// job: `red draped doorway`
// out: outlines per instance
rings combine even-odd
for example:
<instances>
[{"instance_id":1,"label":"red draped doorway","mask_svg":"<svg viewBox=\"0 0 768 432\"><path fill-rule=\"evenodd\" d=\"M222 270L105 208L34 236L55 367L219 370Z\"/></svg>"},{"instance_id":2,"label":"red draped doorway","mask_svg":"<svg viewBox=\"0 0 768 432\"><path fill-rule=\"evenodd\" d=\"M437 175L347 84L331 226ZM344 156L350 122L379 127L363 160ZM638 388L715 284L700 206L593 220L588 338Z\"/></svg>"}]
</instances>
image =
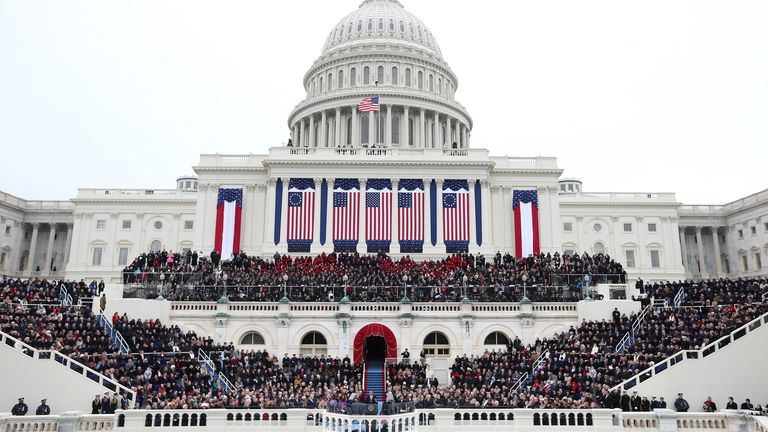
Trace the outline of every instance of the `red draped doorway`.
<instances>
[{"instance_id":1,"label":"red draped doorway","mask_svg":"<svg viewBox=\"0 0 768 432\"><path fill-rule=\"evenodd\" d=\"M353 359L355 364L359 364L364 361L366 342L368 338L383 338L386 348L386 358L397 358L397 342L394 333L385 325L377 323L373 323L365 326L358 331L355 337L353 346L354 352Z\"/></svg>"}]
</instances>

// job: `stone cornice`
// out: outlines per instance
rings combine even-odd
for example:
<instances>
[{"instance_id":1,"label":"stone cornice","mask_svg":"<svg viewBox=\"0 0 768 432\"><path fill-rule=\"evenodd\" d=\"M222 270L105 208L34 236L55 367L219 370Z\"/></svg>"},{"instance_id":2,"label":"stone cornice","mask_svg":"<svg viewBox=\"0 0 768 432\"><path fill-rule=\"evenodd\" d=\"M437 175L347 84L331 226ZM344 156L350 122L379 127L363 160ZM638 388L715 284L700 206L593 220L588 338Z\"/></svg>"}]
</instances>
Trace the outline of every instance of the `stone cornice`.
<instances>
[{"instance_id":1,"label":"stone cornice","mask_svg":"<svg viewBox=\"0 0 768 432\"><path fill-rule=\"evenodd\" d=\"M299 160L279 159L264 161L265 165L270 166L310 165L358 165L367 166L380 165L403 166L463 166L486 167L493 167L493 161L446 161L434 162L421 160L419 161L397 160L383 158L380 160L352 160L348 161L342 160L315 160L311 159ZM534 171L537 173L543 172L541 171Z\"/></svg>"},{"instance_id":2,"label":"stone cornice","mask_svg":"<svg viewBox=\"0 0 768 432\"><path fill-rule=\"evenodd\" d=\"M110 198L76 198L71 201L77 204L96 203L100 204L109 203L132 204L160 204L158 203L167 204L195 204L197 201L197 196L192 199L180 199L176 198L160 199L125 199L109 197Z\"/></svg>"},{"instance_id":3,"label":"stone cornice","mask_svg":"<svg viewBox=\"0 0 768 432\"><path fill-rule=\"evenodd\" d=\"M570 202L560 201L559 204L562 207L587 207L591 208L596 207L661 207L678 208L681 204L677 202L634 202L630 201L602 202L597 201L593 202L592 201L586 202Z\"/></svg>"}]
</instances>

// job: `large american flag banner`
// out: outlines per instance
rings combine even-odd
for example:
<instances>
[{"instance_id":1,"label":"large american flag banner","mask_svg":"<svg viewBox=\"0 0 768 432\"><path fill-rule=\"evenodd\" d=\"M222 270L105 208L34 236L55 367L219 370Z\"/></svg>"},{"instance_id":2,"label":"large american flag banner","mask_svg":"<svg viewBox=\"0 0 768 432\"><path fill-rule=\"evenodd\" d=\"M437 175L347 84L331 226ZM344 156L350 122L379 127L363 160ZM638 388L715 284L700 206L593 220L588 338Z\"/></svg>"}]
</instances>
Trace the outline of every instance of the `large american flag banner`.
<instances>
[{"instance_id":1,"label":"large american flag banner","mask_svg":"<svg viewBox=\"0 0 768 432\"><path fill-rule=\"evenodd\" d=\"M443 237L447 252L450 253L467 252L470 235L470 203L468 180L445 180L443 184L442 214L443 218Z\"/></svg>"},{"instance_id":2,"label":"large american flag banner","mask_svg":"<svg viewBox=\"0 0 768 432\"><path fill-rule=\"evenodd\" d=\"M360 191L360 184L358 179L336 179L334 183L333 196L333 230L332 237L335 251L356 251L359 235Z\"/></svg>"},{"instance_id":3,"label":"large american flag banner","mask_svg":"<svg viewBox=\"0 0 768 432\"><path fill-rule=\"evenodd\" d=\"M538 217L538 199L536 190L513 190L513 206L515 238L515 253L516 257L521 258L540 253Z\"/></svg>"},{"instance_id":4,"label":"large american flag banner","mask_svg":"<svg viewBox=\"0 0 768 432\"><path fill-rule=\"evenodd\" d=\"M380 112L380 103L379 96L373 96L375 97L365 98L358 104L358 112Z\"/></svg>"},{"instance_id":5,"label":"large american flag banner","mask_svg":"<svg viewBox=\"0 0 768 432\"><path fill-rule=\"evenodd\" d=\"M399 181L398 190L398 237L401 253L419 253L423 252L424 233L424 224L425 194L423 181L419 179L403 179Z\"/></svg>"},{"instance_id":6,"label":"large american flag banner","mask_svg":"<svg viewBox=\"0 0 768 432\"><path fill-rule=\"evenodd\" d=\"M389 252L391 242L392 216L392 185L390 179L368 179L366 186L365 202L366 208L366 240L367 248L369 253L378 252Z\"/></svg>"},{"instance_id":7,"label":"large american flag banner","mask_svg":"<svg viewBox=\"0 0 768 432\"><path fill-rule=\"evenodd\" d=\"M313 240L316 194L314 180L309 178L292 178L289 182L287 217L287 240L289 252L310 252L311 244Z\"/></svg>"},{"instance_id":8,"label":"large american flag banner","mask_svg":"<svg viewBox=\"0 0 768 432\"><path fill-rule=\"evenodd\" d=\"M221 255L221 260L228 260L232 258L233 254L240 252L241 217L243 202L243 193L241 188L220 188L218 191L216 225L214 247Z\"/></svg>"}]
</instances>

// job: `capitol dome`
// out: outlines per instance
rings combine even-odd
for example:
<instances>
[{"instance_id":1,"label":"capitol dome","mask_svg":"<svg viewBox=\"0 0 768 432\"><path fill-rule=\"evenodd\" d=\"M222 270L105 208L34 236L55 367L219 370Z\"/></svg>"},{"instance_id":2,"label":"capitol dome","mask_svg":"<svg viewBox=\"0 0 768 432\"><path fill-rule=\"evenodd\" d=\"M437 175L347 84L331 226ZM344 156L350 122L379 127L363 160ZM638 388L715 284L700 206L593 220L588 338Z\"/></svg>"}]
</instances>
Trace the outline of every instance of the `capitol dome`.
<instances>
[{"instance_id":1,"label":"capitol dome","mask_svg":"<svg viewBox=\"0 0 768 432\"><path fill-rule=\"evenodd\" d=\"M464 150L469 148L472 120L468 112L454 97L459 80L443 58L434 35L419 18L404 9L398 0L365 0L358 8L341 19L326 38L323 51L305 73L303 83L307 97L293 108L288 120L293 146L312 148L387 148ZM362 100L374 103L376 109L358 108Z\"/></svg>"},{"instance_id":2,"label":"capitol dome","mask_svg":"<svg viewBox=\"0 0 768 432\"><path fill-rule=\"evenodd\" d=\"M325 53L339 47L351 46L373 40L393 40L423 49L436 55L442 57L440 49L432 33L420 19L408 11L396 0L365 0L358 9L345 16L334 28L326 39L323 51Z\"/></svg>"}]
</instances>

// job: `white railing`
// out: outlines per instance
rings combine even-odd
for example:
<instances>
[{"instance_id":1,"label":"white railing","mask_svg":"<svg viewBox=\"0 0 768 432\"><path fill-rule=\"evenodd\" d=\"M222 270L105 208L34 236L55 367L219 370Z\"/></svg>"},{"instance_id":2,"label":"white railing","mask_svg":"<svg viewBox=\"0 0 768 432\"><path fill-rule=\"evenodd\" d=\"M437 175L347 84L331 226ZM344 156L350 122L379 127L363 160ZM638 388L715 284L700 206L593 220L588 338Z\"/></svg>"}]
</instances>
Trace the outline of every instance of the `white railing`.
<instances>
[{"instance_id":1,"label":"white railing","mask_svg":"<svg viewBox=\"0 0 768 432\"><path fill-rule=\"evenodd\" d=\"M326 412L323 416L322 426L322 430L326 432L339 432L376 431L386 430L390 432L412 432L418 430L418 413L414 412L402 414L380 415L373 416L338 414Z\"/></svg>"},{"instance_id":2,"label":"white railing","mask_svg":"<svg viewBox=\"0 0 768 432\"><path fill-rule=\"evenodd\" d=\"M110 320L102 313L97 314L97 320L103 329L110 338L114 345L118 348L120 352L127 354L130 353L130 349L127 343L119 331L115 329Z\"/></svg>"},{"instance_id":3,"label":"white railing","mask_svg":"<svg viewBox=\"0 0 768 432\"><path fill-rule=\"evenodd\" d=\"M676 294L673 300L673 307L678 308L682 304L685 299L685 288L681 287Z\"/></svg>"},{"instance_id":4,"label":"white railing","mask_svg":"<svg viewBox=\"0 0 768 432\"><path fill-rule=\"evenodd\" d=\"M109 390L118 394L129 401L129 406L133 407L136 399L136 393L132 390L75 360L55 350L39 350L11 336L4 332L0 331L0 344L12 349L35 360L40 360L51 361L68 369L100 385Z\"/></svg>"},{"instance_id":5,"label":"white railing","mask_svg":"<svg viewBox=\"0 0 768 432\"><path fill-rule=\"evenodd\" d=\"M221 371L217 372L215 366L213 362L207 354L200 348L199 348L197 353L199 361L204 364L209 373L212 377L217 378L221 386L225 387L225 391L229 393L235 392L236 388L230 380Z\"/></svg>"},{"instance_id":6,"label":"white railing","mask_svg":"<svg viewBox=\"0 0 768 432\"><path fill-rule=\"evenodd\" d=\"M630 329L616 346L616 352L620 354L624 352L627 347L633 345L635 336L638 330L642 325L644 321L647 316L653 310L653 306L654 305L650 304L644 308L632 324Z\"/></svg>"},{"instance_id":7,"label":"white railing","mask_svg":"<svg viewBox=\"0 0 768 432\"><path fill-rule=\"evenodd\" d=\"M693 359L702 359L724 348L748 334L758 329L763 325L768 324L768 312L740 327L729 334L720 338L704 347L698 350L682 350L670 356L664 360L638 373L632 377L612 388L615 390L628 390L636 386L682 362Z\"/></svg>"}]
</instances>

